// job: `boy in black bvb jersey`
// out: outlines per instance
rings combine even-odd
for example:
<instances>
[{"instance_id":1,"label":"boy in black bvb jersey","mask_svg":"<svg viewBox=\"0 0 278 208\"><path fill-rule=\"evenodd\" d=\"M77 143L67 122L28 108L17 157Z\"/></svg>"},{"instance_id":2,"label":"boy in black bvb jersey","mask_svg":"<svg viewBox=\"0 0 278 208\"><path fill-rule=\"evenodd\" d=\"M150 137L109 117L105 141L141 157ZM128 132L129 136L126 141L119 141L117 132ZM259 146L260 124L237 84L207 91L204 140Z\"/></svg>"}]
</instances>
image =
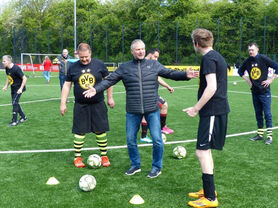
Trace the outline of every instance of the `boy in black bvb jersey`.
<instances>
[{"instance_id":1,"label":"boy in black bvb jersey","mask_svg":"<svg viewBox=\"0 0 278 208\"><path fill-rule=\"evenodd\" d=\"M218 202L216 195L214 180L214 166L211 148L212 149L222 150L225 142L227 126L227 116L230 110L227 98L227 65L223 57L217 52L213 50L213 34L209 31L205 29L197 29L192 32L192 38L195 51L203 55L201 62L198 95L198 101L194 106L183 110L185 112L191 117L195 116L199 113L200 120L199 121L196 154L200 162L202 173L203 189L197 192L188 193L190 197L200 198L195 201L189 201L188 204L193 207L218 207Z\"/></svg>"},{"instance_id":2,"label":"boy in black bvb jersey","mask_svg":"<svg viewBox=\"0 0 278 208\"><path fill-rule=\"evenodd\" d=\"M277 63L276 63L266 56L258 53L259 49L257 44L253 42L248 45L248 49L250 57L247 58L239 69L238 71L239 75L245 79L250 87L252 92L253 104L255 112L257 123L258 130L257 131L257 135L249 139L253 141L263 140L264 131L263 129L264 125L264 121L263 114L264 113L265 120L267 131L267 139L265 142L266 145L272 144L272 125L271 102L271 96L270 85L277 76L278 72L278 67ZM272 76L268 79L269 67L273 68L275 71ZM249 78L243 74L246 70L248 72Z\"/></svg>"},{"instance_id":3,"label":"boy in black bvb jersey","mask_svg":"<svg viewBox=\"0 0 278 208\"><path fill-rule=\"evenodd\" d=\"M10 84L11 88L11 93L13 109L13 113L12 120L8 125L11 126L15 126L19 123L26 122L27 118L23 112L22 108L19 104L19 100L22 94L26 89L25 85L26 85L27 78L26 77L23 73L20 67L12 63L12 57L9 55L4 55L2 58L2 63L6 69L7 79L3 89L5 92ZM20 116L20 118L17 122L17 114L21 115Z\"/></svg>"},{"instance_id":4,"label":"boy in black bvb jersey","mask_svg":"<svg viewBox=\"0 0 278 208\"><path fill-rule=\"evenodd\" d=\"M93 132L96 136L96 141L101 151L102 165L105 167L110 166L110 162L107 156L107 142L106 133L109 129L107 110L104 100L104 96L103 92L98 93L94 98L84 98L83 92L89 89L90 85L92 87L99 82L105 77L109 75L109 73L103 62L99 60L91 58L91 49L89 45L85 43L81 43L78 47L79 60L71 65L67 74L66 81L62 90L60 111L63 116L67 110L66 103L71 87L73 81L74 85L74 95L75 99L72 132L74 135L74 144L75 154L74 165L79 168L86 166L82 161L81 152L84 142L86 132L87 133ZM107 91L107 102L110 107L114 107L114 101L112 95L113 88L109 88Z\"/></svg>"}]
</instances>

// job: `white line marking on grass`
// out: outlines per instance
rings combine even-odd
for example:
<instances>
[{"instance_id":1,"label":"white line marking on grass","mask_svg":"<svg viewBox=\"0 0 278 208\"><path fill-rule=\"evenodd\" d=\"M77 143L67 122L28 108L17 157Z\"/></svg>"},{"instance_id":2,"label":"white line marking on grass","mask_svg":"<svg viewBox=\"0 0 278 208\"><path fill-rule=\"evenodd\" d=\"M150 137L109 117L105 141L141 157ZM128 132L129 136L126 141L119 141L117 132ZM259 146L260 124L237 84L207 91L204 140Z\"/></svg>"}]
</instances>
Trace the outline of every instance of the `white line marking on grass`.
<instances>
[{"instance_id":1,"label":"white line marking on grass","mask_svg":"<svg viewBox=\"0 0 278 208\"><path fill-rule=\"evenodd\" d=\"M233 93L242 94L247 94L251 96L252 95L251 92L246 92L234 91L228 90L229 93ZM278 96L275 95L271 95L272 98L278 98Z\"/></svg>"},{"instance_id":2,"label":"white line marking on grass","mask_svg":"<svg viewBox=\"0 0 278 208\"><path fill-rule=\"evenodd\" d=\"M60 100L62 98L47 98L49 99L44 99L38 100L28 101L20 102L20 104L25 104L34 103L43 102L56 100ZM5 106L10 106L13 104L0 104L0 107ZM74 97L70 97L68 98L72 98Z\"/></svg>"},{"instance_id":3,"label":"white line marking on grass","mask_svg":"<svg viewBox=\"0 0 278 208\"><path fill-rule=\"evenodd\" d=\"M59 100L62 98L58 97L60 98L50 98L38 100L26 101L20 102L20 104L26 104L33 103L46 102L55 100ZM113 92L113 94L124 94L127 92L125 91L122 91L118 92ZM178 88L189 89L194 89L192 88L188 88L184 86L180 86L182 87L172 87L176 89ZM10 103L8 104L0 104L0 107L7 106L11 106L12 104ZM165 89L166 91L166 88L162 88L163 90ZM191 87L194 86L196 85L191 85ZM73 97L67 97L70 98L75 98ZM105 94L106 96L106 93Z\"/></svg>"},{"instance_id":4,"label":"white line marking on grass","mask_svg":"<svg viewBox=\"0 0 278 208\"><path fill-rule=\"evenodd\" d=\"M61 152L70 152L75 150L73 149L50 149L46 150L22 150L12 151L14 150L6 151L0 151L0 154L12 154L31 153L42 153ZM169 145L173 144L188 143L195 142L198 140L196 139L192 139L188 140L174 141L167 142L164 144ZM257 132L257 130L255 130L253 131L245 132L227 135L226 138L235 137L239 136L252 134ZM127 147L127 145L124 145L120 146L108 146L107 149L126 149ZM89 148L85 148L81 149L84 151L93 150L97 150L100 148L98 147L93 147ZM138 147L141 147L152 146L152 144L138 144ZM278 129L278 126L272 128L274 131L274 129Z\"/></svg>"}]
</instances>

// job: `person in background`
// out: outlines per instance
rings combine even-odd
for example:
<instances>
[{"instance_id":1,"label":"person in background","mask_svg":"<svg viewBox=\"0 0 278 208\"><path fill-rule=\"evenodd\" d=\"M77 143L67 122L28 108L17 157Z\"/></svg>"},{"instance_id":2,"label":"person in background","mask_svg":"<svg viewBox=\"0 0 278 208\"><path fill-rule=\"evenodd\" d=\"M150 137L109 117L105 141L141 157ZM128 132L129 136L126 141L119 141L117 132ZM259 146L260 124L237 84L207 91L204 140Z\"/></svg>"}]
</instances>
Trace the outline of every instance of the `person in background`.
<instances>
[{"instance_id":1,"label":"person in background","mask_svg":"<svg viewBox=\"0 0 278 208\"><path fill-rule=\"evenodd\" d=\"M52 65L51 61L48 56L45 56L45 58L42 64L44 68L43 75L43 76L46 80L48 84L50 81L50 68Z\"/></svg>"},{"instance_id":2,"label":"person in background","mask_svg":"<svg viewBox=\"0 0 278 208\"><path fill-rule=\"evenodd\" d=\"M168 104L165 99L160 96L159 95L158 100L160 111L160 115L161 129L162 133L167 134L171 134L175 131L167 127L166 122L167 115L168 111ZM142 130L141 135L140 142L149 143L153 142L151 141L153 140L149 137L147 135L148 126L146 121L144 117L143 118L141 124L141 128ZM153 48L147 52L147 56L144 58L151 60L155 60L157 61L160 55L160 50L156 48ZM158 81L160 85L164 86L165 88L169 90L170 93L174 92L174 89L170 86L160 77L158 77Z\"/></svg>"},{"instance_id":3,"label":"person in background","mask_svg":"<svg viewBox=\"0 0 278 208\"><path fill-rule=\"evenodd\" d=\"M264 134L264 117L265 121L267 130L267 138L265 144L269 145L272 144L272 124L271 101L271 94L270 85L277 76L278 72L278 64L266 56L259 54L259 49L258 45L254 42L253 42L248 45L249 56L239 68L238 73L248 84L250 86L253 100L253 104L255 112L257 123L258 128L257 133L254 137L250 138L251 141L263 140ZM268 78L268 69L269 67L273 68L275 71L272 76L273 77ZM243 74L246 70L249 76L248 77Z\"/></svg>"},{"instance_id":4,"label":"person in background","mask_svg":"<svg viewBox=\"0 0 278 208\"><path fill-rule=\"evenodd\" d=\"M72 59L72 57L68 55L68 51L67 49L63 49L62 54L53 60L53 64L58 64L59 68L59 74L60 86L61 90L62 90L64 83L66 79L66 77L70 64L68 63L68 59Z\"/></svg>"},{"instance_id":5,"label":"person in background","mask_svg":"<svg viewBox=\"0 0 278 208\"><path fill-rule=\"evenodd\" d=\"M2 63L6 70L6 73L7 77L6 82L3 88L3 91L6 91L9 85L11 86L11 93L13 110L12 115L12 121L7 125L10 126L15 126L19 124L17 123L21 123L26 122L27 118L22 109L19 103L20 98L22 94L26 89L26 85L27 79L20 67L16 65L12 62L12 57L9 55L4 55L2 58ZM20 115L20 119L18 121L17 118L18 114Z\"/></svg>"}]
</instances>

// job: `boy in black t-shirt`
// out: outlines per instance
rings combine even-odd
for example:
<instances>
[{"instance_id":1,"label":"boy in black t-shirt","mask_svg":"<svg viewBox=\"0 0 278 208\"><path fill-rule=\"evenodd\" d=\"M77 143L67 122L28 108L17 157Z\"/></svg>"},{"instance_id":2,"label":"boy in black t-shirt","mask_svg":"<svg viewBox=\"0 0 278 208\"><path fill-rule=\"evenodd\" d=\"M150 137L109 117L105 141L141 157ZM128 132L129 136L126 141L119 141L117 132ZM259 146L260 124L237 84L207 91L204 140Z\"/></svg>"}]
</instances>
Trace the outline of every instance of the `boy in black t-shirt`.
<instances>
[{"instance_id":1,"label":"boy in black t-shirt","mask_svg":"<svg viewBox=\"0 0 278 208\"><path fill-rule=\"evenodd\" d=\"M96 140L101 152L102 166L106 167L111 165L107 155L107 142L106 131L109 131L109 125L108 121L107 108L104 101L104 96L103 92L98 93L94 98L84 98L83 92L101 81L105 77L109 75L109 73L103 62L99 60L91 58L91 49L89 45L85 43L81 43L78 47L79 60L71 65L67 74L66 80L63 86L61 98L60 112L63 116L67 110L66 103L71 87L72 83L74 83L74 94L75 100L72 132L74 135L74 144L75 154L74 165L79 168L85 167L85 165L82 160L81 153L85 138L85 134L93 132L96 136ZM112 88L107 89L107 102L110 107L114 107L114 101L112 95Z\"/></svg>"},{"instance_id":2,"label":"boy in black t-shirt","mask_svg":"<svg viewBox=\"0 0 278 208\"><path fill-rule=\"evenodd\" d=\"M15 126L19 123L26 122L27 118L23 112L22 108L19 104L19 100L22 94L26 89L26 87L25 87L27 79L20 67L12 63L12 57L9 55L4 55L2 58L2 63L6 69L7 79L3 89L5 92L10 84L11 88L11 93L13 109L13 113L12 120L8 125L11 126ZM21 115L20 116L20 118L17 122L17 114Z\"/></svg>"},{"instance_id":3,"label":"boy in black t-shirt","mask_svg":"<svg viewBox=\"0 0 278 208\"><path fill-rule=\"evenodd\" d=\"M278 65L272 60L266 56L258 53L259 49L257 44L253 42L248 45L248 49L250 57L247 58L239 69L238 72L240 76L244 78L247 82L251 89L253 101L254 108L256 116L258 130L257 131L257 135L249 139L253 141L263 140L264 131L263 126L264 128L264 122L263 113L264 115L266 124L267 132L267 139L265 143L266 145L272 144L272 125L271 102L271 96L270 85L277 76L278 72ZM268 79L269 67L273 68L275 71L272 76ZM249 78L243 74L246 70L248 72Z\"/></svg>"},{"instance_id":4,"label":"boy in black t-shirt","mask_svg":"<svg viewBox=\"0 0 278 208\"><path fill-rule=\"evenodd\" d=\"M197 29L192 32L192 37L195 51L203 55L200 68L200 72L198 96L198 102L192 107L183 109L190 117L194 117L199 113L200 120L199 122L196 154L200 162L202 173L203 189L197 192L188 193L190 197L201 198L195 201L189 201L188 204L193 207L218 207L218 201L216 195L214 180L214 165L211 148L212 149L222 150L225 143L226 132L227 128L227 121L229 110L230 112L227 96L227 64L222 56L212 48L213 44L213 34L209 31L205 29Z\"/></svg>"}]
</instances>

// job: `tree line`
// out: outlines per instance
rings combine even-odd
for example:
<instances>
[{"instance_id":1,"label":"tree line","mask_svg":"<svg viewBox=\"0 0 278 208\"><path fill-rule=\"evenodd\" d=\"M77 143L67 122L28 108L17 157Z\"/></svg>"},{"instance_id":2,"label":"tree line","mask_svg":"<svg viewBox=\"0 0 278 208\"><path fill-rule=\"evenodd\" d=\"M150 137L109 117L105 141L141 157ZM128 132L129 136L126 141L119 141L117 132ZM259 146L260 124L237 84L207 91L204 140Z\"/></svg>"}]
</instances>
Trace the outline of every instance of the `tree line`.
<instances>
[{"instance_id":1,"label":"tree line","mask_svg":"<svg viewBox=\"0 0 278 208\"><path fill-rule=\"evenodd\" d=\"M201 59L194 52L190 35L193 30L198 27L206 28L212 31L214 35L214 49L219 51L226 59L229 64L241 63L247 55L247 46L249 42L254 41L260 45L260 53L266 54L275 59L278 47L276 22L278 21L278 0L221 0L217 1L205 0L108 0L103 3L97 0L76 0L77 6L77 43L86 42L90 44L93 52L93 56L107 62L122 62L130 59L130 44L133 39L140 38L146 43L146 48L159 48L161 52L160 62L166 65L173 64L181 64L185 65L198 64ZM61 53L62 48L67 48L72 55L74 48L74 0L12 0L10 4L1 10L0 19L0 55L9 54L19 57L22 52L41 53Z\"/></svg>"}]
</instances>

